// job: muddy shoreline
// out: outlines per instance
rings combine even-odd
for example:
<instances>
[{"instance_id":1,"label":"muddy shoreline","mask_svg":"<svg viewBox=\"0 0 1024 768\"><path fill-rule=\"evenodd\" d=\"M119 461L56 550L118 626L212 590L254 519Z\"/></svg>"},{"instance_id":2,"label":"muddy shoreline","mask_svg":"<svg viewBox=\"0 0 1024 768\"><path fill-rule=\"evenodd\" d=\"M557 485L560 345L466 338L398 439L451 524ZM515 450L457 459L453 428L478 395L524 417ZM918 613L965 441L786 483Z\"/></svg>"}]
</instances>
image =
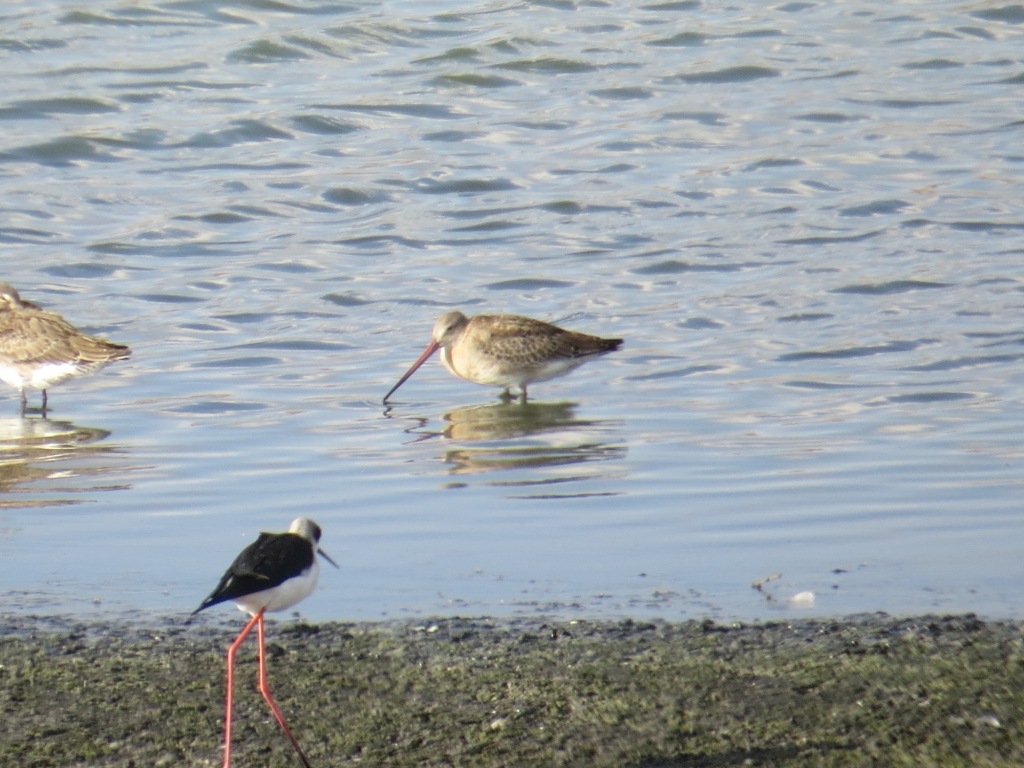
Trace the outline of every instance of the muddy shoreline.
<instances>
[{"instance_id":1,"label":"muddy shoreline","mask_svg":"<svg viewBox=\"0 0 1024 768\"><path fill-rule=\"evenodd\" d=\"M701 622L444 619L409 622L308 624L280 619L268 625L270 677L275 696L314 766L615 766L619 767L856 765L1005 766L1024 764L1024 644L1020 622L987 622L970 615L895 618L880 614L843 619L741 624ZM0 766L219 766L223 712L224 652L241 624L229 621L153 627L5 615L0 634ZM255 689L255 648L251 644L241 652L236 691L235 767L301 765Z\"/></svg>"}]
</instances>

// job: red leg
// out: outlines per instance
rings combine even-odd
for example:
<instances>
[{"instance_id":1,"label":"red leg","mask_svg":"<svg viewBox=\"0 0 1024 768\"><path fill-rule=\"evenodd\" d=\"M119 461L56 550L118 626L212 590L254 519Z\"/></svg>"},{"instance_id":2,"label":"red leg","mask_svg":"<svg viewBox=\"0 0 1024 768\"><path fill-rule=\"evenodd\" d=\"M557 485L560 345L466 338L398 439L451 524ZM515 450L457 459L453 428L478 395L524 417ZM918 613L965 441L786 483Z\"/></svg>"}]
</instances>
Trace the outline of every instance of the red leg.
<instances>
[{"instance_id":1,"label":"red leg","mask_svg":"<svg viewBox=\"0 0 1024 768\"><path fill-rule=\"evenodd\" d=\"M224 754L223 768L230 768L231 762L231 742L233 707L233 674L234 660L238 649L250 633L254 625L259 625L262 635L262 621L263 611L260 612L250 620L229 648L227 655L227 683Z\"/></svg>"},{"instance_id":2,"label":"red leg","mask_svg":"<svg viewBox=\"0 0 1024 768\"><path fill-rule=\"evenodd\" d=\"M269 705L278 723L290 741L306 768L312 768L299 744L289 729L279 708L272 697L268 681L264 637L264 629L263 612L257 615L258 620L257 624L259 651L259 687L262 694Z\"/></svg>"}]
</instances>

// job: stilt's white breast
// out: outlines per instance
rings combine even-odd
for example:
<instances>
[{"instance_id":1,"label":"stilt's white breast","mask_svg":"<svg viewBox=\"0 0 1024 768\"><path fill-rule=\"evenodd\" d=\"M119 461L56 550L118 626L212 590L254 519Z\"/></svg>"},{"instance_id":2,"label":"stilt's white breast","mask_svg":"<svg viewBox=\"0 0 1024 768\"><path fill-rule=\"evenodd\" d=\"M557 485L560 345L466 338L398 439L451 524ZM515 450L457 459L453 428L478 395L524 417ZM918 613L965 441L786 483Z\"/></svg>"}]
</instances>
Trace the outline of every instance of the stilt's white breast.
<instances>
[{"instance_id":1,"label":"stilt's white breast","mask_svg":"<svg viewBox=\"0 0 1024 768\"><path fill-rule=\"evenodd\" d=\"M319 572L319 563L314 559L312 565L299 575L287 580L276 587L233 599L239 609L254 615L264 608L268 612L284 611L299 603L314 591L318 582Z\"/></svg>"}]
</instances>

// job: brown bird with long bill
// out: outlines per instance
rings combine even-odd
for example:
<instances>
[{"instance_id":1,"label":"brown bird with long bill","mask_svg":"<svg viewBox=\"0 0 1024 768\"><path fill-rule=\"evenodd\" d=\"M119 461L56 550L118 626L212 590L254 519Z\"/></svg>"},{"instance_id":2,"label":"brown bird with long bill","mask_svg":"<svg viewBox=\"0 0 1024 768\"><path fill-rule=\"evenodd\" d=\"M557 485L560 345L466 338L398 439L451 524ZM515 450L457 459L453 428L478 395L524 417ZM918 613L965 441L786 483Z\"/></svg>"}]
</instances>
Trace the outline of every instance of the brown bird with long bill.
<instances>
[{"instance_id":1,"label":"brown bird with long bill","mask_svg":"<svg viewBox=\"0 0 1024 768\"><path fill-rule=\"evenodd\" d=\"M516 315L478 315L469 319L460 311L451 311L438 318L433 329L432 340L421 355L384 397L385 404L399 387L428 359L440 348L442 363L449 372L458 377L477 384L503 387L503 398L511 399L510 389L518 389L521 402L527 402L527 386L567 374L584 363L619 348L624 340L617 338L604 338L567 330L543 321Z\"/></svg>"}]
</instances>

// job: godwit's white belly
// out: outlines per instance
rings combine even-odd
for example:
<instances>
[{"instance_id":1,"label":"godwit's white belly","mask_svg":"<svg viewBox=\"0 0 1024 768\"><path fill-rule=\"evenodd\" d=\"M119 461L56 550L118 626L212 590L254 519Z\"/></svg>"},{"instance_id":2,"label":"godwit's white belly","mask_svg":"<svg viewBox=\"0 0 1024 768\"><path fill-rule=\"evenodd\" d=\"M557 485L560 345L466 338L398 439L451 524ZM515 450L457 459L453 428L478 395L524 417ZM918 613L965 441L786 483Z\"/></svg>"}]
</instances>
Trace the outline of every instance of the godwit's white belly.
<instances>
[{"instance_id":1,"label":"godwit's white belly","mask_svg":"<svg viewBox=\"0 0 1024 768\"><path fill-rule=\"evenodd\" d=\"M441 362L450 373L460 378L482 385L505 387L520 387L533 383L546 381L568 373L587 361L590 357L560 358L538 361L524 362L504 360L492 356L455 351L444 347L441 351Z\"/></svg>"},{"instance_id":2,"label":"godwit's white belly","mask_svg":"<svg viewBox=\"0 0 1024 768\"><path fill-rule=\"evenodd\" d=\"M20 390L25 388L46 389L67 379L78 374L82 370L78 364L67 362L63 363L46 363L38 365L5 363L0 365L0 379L10 386Z\"/></svg>"}]
</instances>

